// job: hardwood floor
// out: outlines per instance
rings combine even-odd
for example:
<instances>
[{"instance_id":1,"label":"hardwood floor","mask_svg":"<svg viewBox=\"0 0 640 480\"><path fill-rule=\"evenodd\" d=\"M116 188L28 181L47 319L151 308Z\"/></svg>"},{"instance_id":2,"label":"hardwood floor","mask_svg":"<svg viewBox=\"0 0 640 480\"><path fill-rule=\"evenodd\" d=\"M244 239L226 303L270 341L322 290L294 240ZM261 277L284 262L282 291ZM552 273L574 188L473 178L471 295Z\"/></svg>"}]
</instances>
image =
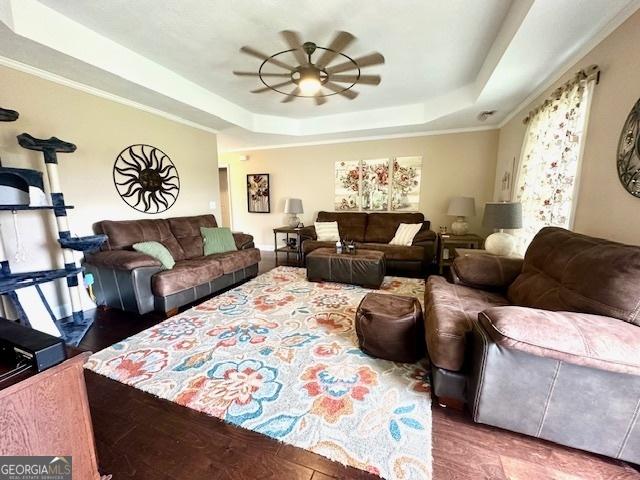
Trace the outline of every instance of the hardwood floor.
<instances>
[{"instance_id":1,"label":"hardwood floor","mask_svg":"<svg viewBox=\"0 0 640 480\"><path fill-rule=\"evenodd\" d=\"M114 480L233 479L301 479L326 480L331 478L350 479L370 479L379 478L358 470L342 466L310 452L281 443L251 431L235 427L216 419L153 396L86 370L85 374L94 428L101 474L113 474ZM611 479L640 479L640 472L625 463L564 447L548 442L472 422L466 414L433 406L433 467L435 480L464 479L536 480ZM164 319L159 315L138 316L112 310L101 313L79 347L96 351L147 328ZM260 266L261 273L274 267L273 254L266 252Z\"/></svg>"}]
</instances>

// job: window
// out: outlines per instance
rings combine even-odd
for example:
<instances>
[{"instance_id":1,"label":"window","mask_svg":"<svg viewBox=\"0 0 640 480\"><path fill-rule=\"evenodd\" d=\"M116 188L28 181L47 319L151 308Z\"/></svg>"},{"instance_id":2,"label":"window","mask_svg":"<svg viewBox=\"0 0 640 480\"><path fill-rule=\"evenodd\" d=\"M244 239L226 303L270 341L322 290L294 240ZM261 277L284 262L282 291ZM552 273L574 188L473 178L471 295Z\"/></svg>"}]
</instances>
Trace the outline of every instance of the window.
<instances>
[{"instance_id":1,"label":"window","mask_svg":"<svg viewBox=\"0 0 640 480\"><path fill-rule=\"evenodd\" d=\"M523 228L515 232L518 251L523 254L534 236L542 227L549 226L572 228L581 157L591 95L595 81L582 73L573 81L560 89L536 111L530 115L513 195L514 200L522 203L523 215Z\"/></svg>"}]
</instances>

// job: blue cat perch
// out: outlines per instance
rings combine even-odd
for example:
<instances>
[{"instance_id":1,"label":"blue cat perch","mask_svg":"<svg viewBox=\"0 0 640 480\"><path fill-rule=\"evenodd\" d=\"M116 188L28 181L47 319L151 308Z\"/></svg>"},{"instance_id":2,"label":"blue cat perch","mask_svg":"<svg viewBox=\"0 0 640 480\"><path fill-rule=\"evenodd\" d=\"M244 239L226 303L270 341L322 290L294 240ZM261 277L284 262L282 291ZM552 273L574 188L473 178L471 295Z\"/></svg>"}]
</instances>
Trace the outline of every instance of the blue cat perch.
<instances>
[{"instance_id":1,"label":"blue cat perch","mask_svg":"<svg viewBox=\"0 0 640 480\"><path fill-rule=\"evenodd\" d=\"M79 277L84 269L76 263L73 251L89 252L99 249L106 239L106 235L94 235L82 237L74 237L70 234L67 218L67 210L74 208L66 205L61 190L57 166L57 153L73 153L77 146L54 137L47 139L37 139L26 133L17 136L19 143L23 148L43 153L51 195L51 205L43 205L40 200L34 203L30 194L35 191L39 199L39 190L43 190L42 173L35 170L20 169L0 167L0 188L4 198L12 199L16 203L8 204L0 204L0 211L51 210L55 214L59 240L65 264L65 268L30 272L12 273L2 242L0 237L0 295L5 295L9 300L16 311L19 322L28 326L32 326L16 292L21 289L34 286L50 317L52 324L67 343L77 345L91 325L90 319L85 317L81 302ZM72 315L60 320L56 318L42 290L40 285L65 277L71 301ZM19 117L17 112L0 108L0 121L14 121Z\"/></svg>"}]
</instances>

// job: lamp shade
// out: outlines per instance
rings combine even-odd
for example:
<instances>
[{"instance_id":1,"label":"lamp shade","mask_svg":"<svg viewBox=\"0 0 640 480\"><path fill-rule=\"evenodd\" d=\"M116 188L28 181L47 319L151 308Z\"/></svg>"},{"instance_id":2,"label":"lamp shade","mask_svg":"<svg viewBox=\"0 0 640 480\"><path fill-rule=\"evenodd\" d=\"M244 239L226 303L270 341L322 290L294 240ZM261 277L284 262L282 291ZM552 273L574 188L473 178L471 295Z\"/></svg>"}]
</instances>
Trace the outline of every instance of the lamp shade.
<instances>
[{"instance_id":1,"label":"lamp shade","mask_svg":"<svg viewBox=\"0 0 640 480\"><path fill-rule=\"evenodd\" d=\"M303 207L301 199L291 198L287 198L285 204L284 213L291 214L296 214L303 213Z\"/></svg>"},{"instance_id":2,"label":"lamp shade","mask_svg":"<svg viewBox=\"0 0 640 480\"><path fill-rule=\"evenodd\" d=\"M473 197L453 197L450 201L448 206L447 215L450 216L466 217L475 216L475 201Z\"/></svg>"},{"instance_id":3,"label":"lamp shade","mask_svg":"<svg viewBox=\"0 0 640 480\"><path fill-rule=\"evenodd\" d=\"M522 207L521 203L515 202L492 202L486 204L484 212L483 222L483 226L495 229L515 229L522 228Z\"/></svg>"}]
</instances>

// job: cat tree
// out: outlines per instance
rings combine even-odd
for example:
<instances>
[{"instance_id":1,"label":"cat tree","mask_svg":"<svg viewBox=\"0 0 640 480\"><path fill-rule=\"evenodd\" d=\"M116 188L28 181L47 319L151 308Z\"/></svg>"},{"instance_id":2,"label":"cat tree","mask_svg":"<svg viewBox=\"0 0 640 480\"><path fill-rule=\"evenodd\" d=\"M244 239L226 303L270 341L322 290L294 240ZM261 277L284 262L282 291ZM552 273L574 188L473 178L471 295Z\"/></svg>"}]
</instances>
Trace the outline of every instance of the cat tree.
<instances>
[{"instance_id":1,"label":"cat tree","mask_svg":"<svg viewBox=\"0 0 640 480\"><path fill-rule=\"evenodd\" d=\"M73 153L77 146L54 137L47 139L37 139L26 133L17 136L18 142L25 149L42 152L46 169L51 199L50 204L42 201L39 191L43 190L42 173L36 170L9 168L0 166L0 184L4 200L0 204L0 211L10 211L16 214L20 211L33 210L52 211L55 215L58 234L58 241L62 249L64 268L16 273L12 273L0 230L0 295L5 295L15 310L19 323L51 333L57 332L68 343L77 345L91 324L91 320L85 317L81 300L81 275L83 268L77 264L73 251L88 252L98 249L106 239L106 235L95 235L80 237L73 237L70 232L66 212L74 207L65 204L59 180L57 153ZM63 319L56 318L41 288L42 284L56 280L65 277L72 308L72 315ZM29 287L35 288L50 318L29 318L20 301L17 291ZM19 114L14 111L0 108L0 121L9 122L17 120Z\"/></svg>"}]
</instances>

